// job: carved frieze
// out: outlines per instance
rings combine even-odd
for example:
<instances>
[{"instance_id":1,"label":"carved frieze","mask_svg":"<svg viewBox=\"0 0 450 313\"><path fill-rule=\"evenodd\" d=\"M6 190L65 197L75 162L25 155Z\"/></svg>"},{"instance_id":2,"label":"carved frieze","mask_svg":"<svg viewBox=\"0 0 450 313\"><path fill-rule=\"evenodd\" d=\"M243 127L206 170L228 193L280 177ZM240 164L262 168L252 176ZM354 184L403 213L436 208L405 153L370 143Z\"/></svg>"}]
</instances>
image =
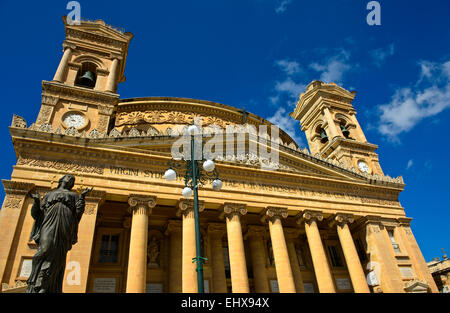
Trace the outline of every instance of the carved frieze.
<instances>
[{"instance_id":1,"label":"carved frieze","mask_svg":"<svg viewBox=\"0 0 450 313\"><path fill-rule=\"evenodd\" d=\"M59 160L53 160L37 159L29 157L20 157L16 165L22 165L34 167L38 167L59 170L67 172L76 173L93 173L103 175L104 171L104 166L100 165L92 164L88 162L81 161Z\"/></svg>"}]
</instances>

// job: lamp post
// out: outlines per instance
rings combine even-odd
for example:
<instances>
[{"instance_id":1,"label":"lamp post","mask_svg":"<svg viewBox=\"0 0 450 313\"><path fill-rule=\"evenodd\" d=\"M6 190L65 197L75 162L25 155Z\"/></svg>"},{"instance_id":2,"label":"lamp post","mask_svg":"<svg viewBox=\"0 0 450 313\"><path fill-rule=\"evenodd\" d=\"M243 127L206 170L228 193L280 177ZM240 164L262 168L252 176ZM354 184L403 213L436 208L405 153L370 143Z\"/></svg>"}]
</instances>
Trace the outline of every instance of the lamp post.
<instances>
[{"instance_id":1,"label":"lamp post","mask_svg":"<svg viewBox=\"0 0 450 313\"><path fill-rule=\"evenodd\" d=\"M169 181L175 181L177 176L175 169L185 169L185 187L182 192L183 197L189 198L194 194L194 212L195 228L196 250L196 257L192 260L197 263L196 269L197 273L198 293L204 293L203 264L207 259L202 256L200 226L199 219L198 196L198 183L204 184L207 178L215 177L212 183L213 190L219 191L222 186L222 182L218 177L218 172L213 161L202 159L204 172L199 165L199 160L195 160L195 137L199 127L192 125L187 129L190 136L191 157L190 160L183 160L186 162L179 162L182 160L177 160L171 159L169 162L169 168L165 173L165 178Z\"/></svg>"}]
</instances>

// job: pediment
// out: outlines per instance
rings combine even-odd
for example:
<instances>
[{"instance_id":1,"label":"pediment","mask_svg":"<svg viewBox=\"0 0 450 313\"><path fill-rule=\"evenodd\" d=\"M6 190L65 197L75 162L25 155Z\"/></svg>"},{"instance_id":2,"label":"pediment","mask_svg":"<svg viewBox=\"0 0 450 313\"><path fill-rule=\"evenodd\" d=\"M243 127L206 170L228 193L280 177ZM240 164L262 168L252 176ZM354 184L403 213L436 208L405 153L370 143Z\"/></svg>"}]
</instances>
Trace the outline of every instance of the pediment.
<instances>
[{"instance_id":1,"label":"pediment","mask_svg":"<svg viewBox=\"0 0 450 313\"><path fill-rule=\"evenodd\" d=\"M131 39L132 35L129 33L125 33L121 30L112 26L106 25L103 21L99 20L94 22L86 21L82 21L80 25L66 25L66 30L78 31L89 34L123 42L127 42ZM70 31L67 36L70 37Z\"/></svg>"}]
</instances>

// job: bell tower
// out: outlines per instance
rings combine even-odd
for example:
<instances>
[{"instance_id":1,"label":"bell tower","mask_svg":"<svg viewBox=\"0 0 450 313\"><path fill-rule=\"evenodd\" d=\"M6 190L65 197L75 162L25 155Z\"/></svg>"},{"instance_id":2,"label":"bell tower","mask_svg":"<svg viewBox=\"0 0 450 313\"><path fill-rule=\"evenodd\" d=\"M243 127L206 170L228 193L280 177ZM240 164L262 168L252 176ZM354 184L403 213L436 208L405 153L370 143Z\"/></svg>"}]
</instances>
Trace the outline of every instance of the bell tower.
<instances>
[{"instance_id":1,"label":"bell tower","mask_svg":"<svg viewBox=\"0 0 450 313\"><path fill-rule=\"evenodd\" d=\"M350 92L339 86L334 83L329 84L319 81L313 81L307 87L305 93L302 93L294 111L289 115L299 121L306 136L312 156L318 154L324 158L329 158L345 164L350 167L354 167L362 173L383 175L379 162L378 155L375 151L379 146L367 142L366 138L356 118L356 112L352 104L356 92Z\"/></svg>"},{"instance_id":2,"label":"bell tower","mask_svg":"<svg viewBox=\"0 0 450 313\"><path fill-rule=\"evenodd\" d=\"M63 46L63 54L52 81L42 81L42 99L41 108L34 127L50 127L56 132L59 128L61 133L77 131L88 134L92 132L103 134L107 133L110 122L114 115L119 96L116 92L118 84L125 81L124 71L129 43L133 36L131 33L127 33L106 24L102 20L92 21L83 21L78 25L69 25L63 16L66 36Z\"/></svg>"}]
</instances>

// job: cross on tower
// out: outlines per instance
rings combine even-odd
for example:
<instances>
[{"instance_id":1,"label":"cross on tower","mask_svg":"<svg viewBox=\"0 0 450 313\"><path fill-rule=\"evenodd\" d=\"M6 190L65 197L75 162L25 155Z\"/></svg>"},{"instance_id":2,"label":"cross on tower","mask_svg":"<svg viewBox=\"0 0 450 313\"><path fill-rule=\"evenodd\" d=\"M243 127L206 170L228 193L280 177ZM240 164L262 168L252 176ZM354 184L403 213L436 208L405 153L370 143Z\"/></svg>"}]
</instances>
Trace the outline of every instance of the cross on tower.
<instances>
[{"instance_id":1,"label":"cross on tower","mask_svg":"<svg viewBox=\"0 0 450 313\"><path fill-rule=\"evenodd\" d=\"M247 117L249 113L249 112L246 111L244 107L240 110L237 111L242 114L243 125L244 124L248 123L247 122Z\"/></svg>"}]
</instances>

